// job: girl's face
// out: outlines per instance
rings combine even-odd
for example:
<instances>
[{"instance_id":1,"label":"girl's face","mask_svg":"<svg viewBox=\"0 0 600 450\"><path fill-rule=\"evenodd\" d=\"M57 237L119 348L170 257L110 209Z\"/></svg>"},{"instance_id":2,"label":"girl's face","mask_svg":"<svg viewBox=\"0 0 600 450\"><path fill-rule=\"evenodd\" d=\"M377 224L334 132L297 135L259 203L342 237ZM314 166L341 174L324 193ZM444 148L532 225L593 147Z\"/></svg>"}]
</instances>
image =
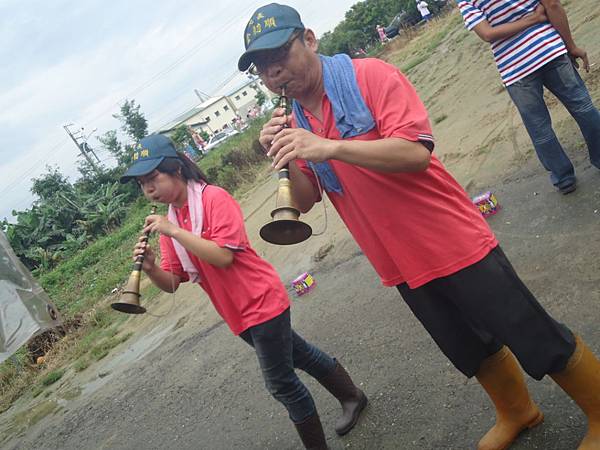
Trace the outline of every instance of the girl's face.
<instances>
[{"instance_id":1,"label":"girl's face","mask_svg":"<svg viewBox=\"0 0 600 450\"><path fill-rule=\"evenodd\" d=\"M157 170L156 170L144 176L138 177L136 179L142 190L146 198L152 201L167 204L174 203L177 207L182 195L187 193L183 180L178 176L160 172Z\"/></svg>"}]
</instances>

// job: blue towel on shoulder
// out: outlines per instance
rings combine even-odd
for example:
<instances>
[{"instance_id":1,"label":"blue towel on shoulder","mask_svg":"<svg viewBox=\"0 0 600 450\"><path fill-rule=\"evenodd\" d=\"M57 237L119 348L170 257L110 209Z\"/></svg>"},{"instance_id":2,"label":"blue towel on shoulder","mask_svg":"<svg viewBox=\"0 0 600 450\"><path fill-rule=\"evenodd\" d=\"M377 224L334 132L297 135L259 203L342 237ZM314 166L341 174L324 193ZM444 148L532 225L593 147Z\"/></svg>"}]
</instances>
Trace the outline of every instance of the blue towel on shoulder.
<instances>
[{"instance_id":1,"label":"blue towel on shoulder","mask_svg":"<svg viewBox=\"0 0 600 450\"><path fill-rule=\"evenodd\" d=\"M336 125L342 139L353 137L367 133L375 127L375 121L362 96L357 83L353 65L350 57L345 54L338 54L332 57L319 55L322 63L324 90L332 106ZM328 192L342 193L342 188L336 175L331 166L327 161L319 163L313 163L309 161L308 163L316 172L324 189ZM301 105L294 99L293 106L293 111L299 127L312 131L311 127Z\"/></svg>"}]
</instances>

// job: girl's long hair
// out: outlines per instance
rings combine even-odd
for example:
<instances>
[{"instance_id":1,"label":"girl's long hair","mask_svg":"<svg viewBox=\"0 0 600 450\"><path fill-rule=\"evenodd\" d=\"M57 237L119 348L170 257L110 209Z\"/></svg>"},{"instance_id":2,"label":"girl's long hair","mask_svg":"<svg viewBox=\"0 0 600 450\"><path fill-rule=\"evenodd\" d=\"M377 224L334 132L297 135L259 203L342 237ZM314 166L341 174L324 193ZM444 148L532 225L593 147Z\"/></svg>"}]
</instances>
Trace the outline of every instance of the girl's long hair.
<instances>
[{"instance_id":1,"label":"girl's long hair","mask_svg":"<svg viewBox=\"0 0 600 450\"><path fill-rule=\"evenodd\" d=\"M210 184L204 174L194 162L184 154L178 151L178 157L167 157L159 164L156 170L162 173L165 173L176 176L180 173L182 177L186 182L190 180L198 182L203 182L207 184Z\"/></svg>"}]
</instances>

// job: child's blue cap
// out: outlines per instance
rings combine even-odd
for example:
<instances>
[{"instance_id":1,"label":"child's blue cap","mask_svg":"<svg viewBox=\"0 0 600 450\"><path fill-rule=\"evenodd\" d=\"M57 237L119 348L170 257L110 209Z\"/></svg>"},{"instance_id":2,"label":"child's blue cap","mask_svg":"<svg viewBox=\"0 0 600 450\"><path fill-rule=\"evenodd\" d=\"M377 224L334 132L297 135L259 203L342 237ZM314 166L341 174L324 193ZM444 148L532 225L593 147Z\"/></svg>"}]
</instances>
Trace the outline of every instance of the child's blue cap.
<instances>
[{"instance_id":1,"label":"child's blue cap","mask_svg":"<svg viewBox=\"0 0 600 450\"><path fill-rule=\"evenodd\" d=\"M157 168L160 163L166 158L179 158L172 140L164 135L156 134L143 138L136 146L133 156L133 163L120 179L120 183L125 183L136 177L147 175Z\"/></svg>"}]
</instances>

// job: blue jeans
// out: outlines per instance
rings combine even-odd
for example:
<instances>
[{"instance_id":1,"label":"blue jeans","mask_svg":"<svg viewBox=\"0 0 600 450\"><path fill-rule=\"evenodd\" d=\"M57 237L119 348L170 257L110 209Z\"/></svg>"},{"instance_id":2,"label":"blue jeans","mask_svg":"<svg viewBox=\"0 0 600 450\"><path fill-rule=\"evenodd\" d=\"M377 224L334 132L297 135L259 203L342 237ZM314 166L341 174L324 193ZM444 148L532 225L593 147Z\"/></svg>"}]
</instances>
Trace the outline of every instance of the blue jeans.
<instances>
[{"instance_id":1,"label":"blue jeans","mask_svg":"<svg viewBox=\"0 0 600 450\"><path fill-rule=\"evenodd\" d=\"M336 361L328 355L306 341L291 329L289 308L283 313L268 321L250 328L241 333L240 337L255 349L265 382L267 390L286 407L290 418L295 424L300 423L317 412L310 392L300 380L294 370L295 368L303 370L317 380L326 377L335 369Z\"/></svg>"},{"instance_id":2,"label":"blue jeans","mask_svg":"<svg viewBox=\"0 0 600 450\"><path fill-rule=\"evenodd\" d=\"M508 93L517 107L534 146L539 159L544 167L550 172L551 183L560 188L565 187L575 183L575 173L572 163L564 151L552 128L552 121L543 97L544 86L555 95L567 109L577 122L587 144L590 160L593 165L600 168L600 113L594 105L583 81L567 55L562 55L531 74L507 87Z\"/></svg>"}]
</instances>

